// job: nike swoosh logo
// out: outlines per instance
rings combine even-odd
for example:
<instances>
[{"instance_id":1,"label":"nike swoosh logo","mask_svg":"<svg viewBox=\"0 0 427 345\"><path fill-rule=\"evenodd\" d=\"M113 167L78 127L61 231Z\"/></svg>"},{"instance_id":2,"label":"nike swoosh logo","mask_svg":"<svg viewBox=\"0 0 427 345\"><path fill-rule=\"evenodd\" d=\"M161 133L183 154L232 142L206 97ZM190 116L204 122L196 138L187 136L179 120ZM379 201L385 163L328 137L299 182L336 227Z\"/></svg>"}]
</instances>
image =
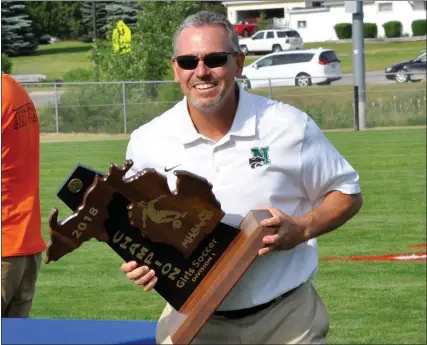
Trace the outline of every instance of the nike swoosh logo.
<instances>
[{"instance_id":1,"label":"nike swoosh logo","mask_svg":"<svg viewBox=\"0 0 427 345\"><path fill-rule=\"evenodd\" d=\"M181 165L183 164L179 164L170 168L167 168L165 165L164 170L166 172L168 172L176 168Z\"/></svg>"}]
</instances>

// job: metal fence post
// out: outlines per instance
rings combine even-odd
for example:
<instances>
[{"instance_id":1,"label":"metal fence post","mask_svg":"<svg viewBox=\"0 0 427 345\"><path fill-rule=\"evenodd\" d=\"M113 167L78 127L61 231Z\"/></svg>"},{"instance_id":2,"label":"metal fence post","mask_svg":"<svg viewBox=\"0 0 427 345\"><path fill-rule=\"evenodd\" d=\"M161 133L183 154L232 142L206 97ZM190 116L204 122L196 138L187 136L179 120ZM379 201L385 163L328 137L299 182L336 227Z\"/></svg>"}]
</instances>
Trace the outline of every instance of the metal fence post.
<instances>
[{"instance_id":1,"label":"metal fence post","mask_svg":"<svg viewBox=\"0 0 427 345\"><path fill-rule=\"evenodd\" d=\"M126 98L126 94L125 83L122 83L122 97L123 105L124 123L124 133L127 134L127 115Z\"/></svg>"},{"instance_id":2,"label":"metal fence post","mask_svg":"<svg viewBox=\"0 0 427 345\"><path fill-rule=\"evenodd\" d=\"M269 83L269 98L272 99L272 92L271 79L270 78L268 79Z\"/></svg>"},{"instance_id":3,"label":"metal fence post","mask_svg":"<svg viewBox=\"0 0 427 345\"><path fill-rule=\"evenodd\" d=\"M359 88L356 84L354 87L354 127L356 131L359 131Z\"/></svg>"},{"instance_id":4,"label":"metal fence post","mask_svg":"<svg viewBox=\"0 0 427 345\"><path fill-rule=\"evenodd\" d=\"M58 105L58 93L57 84L55 81L54 85L55 103L55 110L56 128L56 133L59 133L59 122Z\"/></svg>"}]
</instances>

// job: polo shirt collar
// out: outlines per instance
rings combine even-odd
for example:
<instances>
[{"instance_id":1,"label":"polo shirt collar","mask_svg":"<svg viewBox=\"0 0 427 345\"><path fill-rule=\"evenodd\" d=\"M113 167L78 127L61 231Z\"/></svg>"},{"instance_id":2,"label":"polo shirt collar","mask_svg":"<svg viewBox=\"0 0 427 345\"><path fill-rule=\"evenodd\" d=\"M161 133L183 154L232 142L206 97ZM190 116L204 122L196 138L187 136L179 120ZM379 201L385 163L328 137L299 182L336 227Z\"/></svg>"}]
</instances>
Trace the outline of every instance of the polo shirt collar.
<instances>
[{"instance_id":1,"label":"polo shirt collar","mask_svg":"<svg viewBox=\"0 0 427 345\"><path fill-rule=\"evenodd\" d=\"M239 85L239 103L233 123L230 130L223 139L233 136L245 137L254 136L256 133L256 109L255 105L251 99L251 95ZM197 131L192 121L188 110L186 97L178 104L179 117L177 115L180 140L181 144L189 144L203 138L203 136L199 133Z\"/></svg>"},{"instance_id":2,"label":"polo shirt collar","mask_svg":"<svg viewBox=\"0 0 427 345\"><path fill-rule=\"evenodd\" d=\"M202 137L195 127L188 111L187 99L184 95L184 99L178 104L177 128L181 144L189 144L198 140L202 138Z\"/></svg>"},{"instance_id":3,"label":"polo shirt collar","mask_svg":"<svg viewBox=\"0 0 427 345\"><path fill-rule=\"evenodd\" d=\"M256 105L251 97L254 97L250 94L239 85L239 102L235 117L231 129L227 135L237 136L244 137L254 136L256 133L256 122L257 112Z\"/></svg>"}]
</instances>

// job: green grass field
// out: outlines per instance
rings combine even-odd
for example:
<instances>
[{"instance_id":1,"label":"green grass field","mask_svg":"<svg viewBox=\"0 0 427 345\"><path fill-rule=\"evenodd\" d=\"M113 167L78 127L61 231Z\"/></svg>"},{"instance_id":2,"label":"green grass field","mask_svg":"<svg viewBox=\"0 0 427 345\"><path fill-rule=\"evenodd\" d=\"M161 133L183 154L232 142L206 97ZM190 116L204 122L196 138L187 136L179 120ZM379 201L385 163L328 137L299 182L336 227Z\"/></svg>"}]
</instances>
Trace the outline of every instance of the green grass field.
<instances>
[{"instance_id":1,"label":"green grass field","mask_svg":"<svg viewBox=\"0 0 427 345\"><path fill-rule=\"evenodd\" d=\"M360 213L342 228L319 239L320 257L333 256L376 255L415 252L421 249L409 249L410 245L426 243L426 144L425 127L408 129L326 132L327 136L332 142L359 172L364 196L364 205ZM321 261L315 283L329 311L330 323L329 344L426 344L426 262L369 262ZM155 292L147 293L127 280L120 271L121 259L106 245L92 240L59 261L42 266L37 286L37 291L31 316L35 318L54 318L152 320L159 316L164 302ZM41 198L43 215L44 237L48 238L48 215L53 207L60 207L59 220L71 213L54 194L74 167L79 162L105 172L111 162L123 164L127 140L110 141L46 142L41 145Z\"/></svg>"},{"instance_id":2,"label":"green grass field","mask_svg":"<svg viewBox=\"0 0 427 345\"><path fill-rule=\"evenodd\" d=\"M91 44L71 41L66 41L64 42L60 42L50 45L39 45L35 55L28 56L12 57L11 60L13 64L12 70L12 74L43 74L47 75L48 80L54 80L58 78L62 78L65 73L70 70L80 68L89 68L91 65L90 54Z\"/></svg>"},{"instance_id":3,"label":"green grass field","mask_svg":"<svg viewBox=\"0 0 427 345\"><path fill-rule=\"evenodd\" d=\"M53 80L63 77L64 73L70 70L80 68L89 68L91 65L90 54L91 44L71 41L65 41L56 43L52 45L40 45L35 55L18 57L11 58L13 65L12 74L17 74L38 73L47 75L48 80ZM370 42L365 44L366 66L367 71L383 70L391 64L401 61L414 58L420 55L421 50L425 49L426 41L419 41L417 42L398 42L392 43ZM328 43L320 42L318 43L309 43L305 44L305 48L316 48L321 47L334 49L337 53L341 60L343 73L350 73L352 70L352 47L351 43ZM261 56L248 56L246 60L246 64L250 63ZM166 79L172 79L172 70L171 70Z\"/></svg>"}]
</instances>

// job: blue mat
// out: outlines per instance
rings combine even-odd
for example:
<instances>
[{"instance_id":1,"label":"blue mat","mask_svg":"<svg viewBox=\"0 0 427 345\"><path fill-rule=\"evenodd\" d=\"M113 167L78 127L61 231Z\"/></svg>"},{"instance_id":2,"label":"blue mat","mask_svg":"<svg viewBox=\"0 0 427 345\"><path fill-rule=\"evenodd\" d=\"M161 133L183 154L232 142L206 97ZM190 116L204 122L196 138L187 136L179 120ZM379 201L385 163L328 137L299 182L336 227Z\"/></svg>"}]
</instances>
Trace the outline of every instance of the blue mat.
<instances>
[{"instance_id":1,"label":"blue mat","mask_svg":"<svg viewBox=\"0 0 427 345\"><path fill-rule=\"evenodd\" d=\"M2 318L1 332L2 344L155 344L155 330L157 323L156 321L126 321L92 320L44 319L38 319Z\"/></svg>"}]
</instances>

